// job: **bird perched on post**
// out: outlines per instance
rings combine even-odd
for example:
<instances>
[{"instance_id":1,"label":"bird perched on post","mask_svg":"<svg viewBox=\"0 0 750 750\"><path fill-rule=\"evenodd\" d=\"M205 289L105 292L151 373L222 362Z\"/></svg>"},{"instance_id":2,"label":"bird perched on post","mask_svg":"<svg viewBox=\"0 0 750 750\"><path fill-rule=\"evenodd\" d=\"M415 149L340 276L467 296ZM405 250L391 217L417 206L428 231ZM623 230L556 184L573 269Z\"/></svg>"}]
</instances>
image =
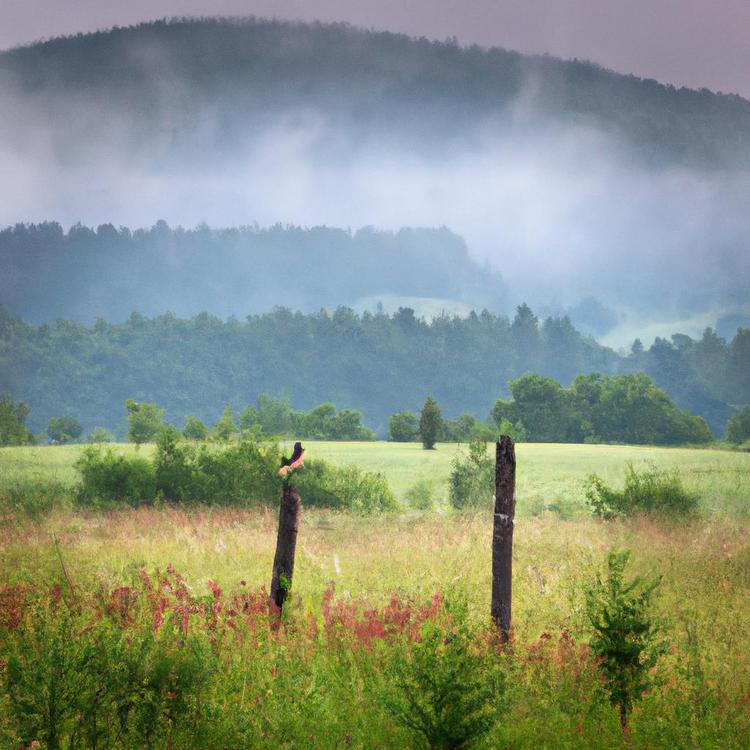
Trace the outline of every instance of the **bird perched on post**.
<instances>
[{"instance_id":1,"label":"bird perched on post","mask_svg":"<svg viewBox=\"0 0 750 750\"><path fill-rule=\"evenodd\" d=\"M304 451L301 442L295 442L292 455L290 458L282 457L281 462L281 467L278 472L279 476L286 477L289 472L299 467L303 466L303 461Z\"/></svg>"}]
</instances>

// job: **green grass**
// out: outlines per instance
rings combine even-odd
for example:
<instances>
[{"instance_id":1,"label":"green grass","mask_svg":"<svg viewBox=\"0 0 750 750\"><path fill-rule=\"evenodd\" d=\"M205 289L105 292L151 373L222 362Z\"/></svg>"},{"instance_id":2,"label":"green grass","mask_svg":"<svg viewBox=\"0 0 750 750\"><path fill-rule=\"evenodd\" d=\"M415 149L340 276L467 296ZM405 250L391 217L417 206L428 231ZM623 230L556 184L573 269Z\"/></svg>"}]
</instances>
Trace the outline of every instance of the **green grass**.
<instances>
[{"instance_id":1,"label":"green grass","mask_svg":"<svg viewBox=\"0 0 750 750\"><path fill-rule=\"evenodd\" d=\"M533 515L551 507L567 509L579 516L584 506L584 481L589 474L596 473L609 484L622 485L626 463L632 462L637 469L652 465L659 469L677 470L687 488L700 494L703 511L744 515L750 508L750 454L716 449L661 448L645 446L624 446L545 444L526 443L517 445L517 502L519 515ZM453 444L439 444L435 450L426 451L417 443L307 441L307 457L323 458L339 465L354 464L365 470L383 473L399 499L403 500L407 490L418 481L427 479L434 482L438 498L445 501L452 458L464 447ZM0 448L0 487L22 480L52 481L71 486L78 480L73 464L83 449L81 445L12 448ZM154 449L152 445L117 444L115 450L149 456Z\"/></svg>"},{"instance_id":2,"label":"green grass","mask_svg":"<svg viewBox=\"0 0 750 750\"><path fill-rule=\"evenodd\" d=\"M528 643L546 633L572 632L576 638L586 639L582 592L611 549L632 549L631 574L657 574L664 577L655 603L672 650L661 670L677 676L670 690L688 691L693 684L721 700L723 685L750 697L750 606L747 594L750 578L750 455L729 451L610 446L524 444L517 446L519 515L514 535L513 620L518 636ZM0 523L0 582L30 582L43 588L64 581L55 539L70 577L80 592L111 590L128 581L140 567L165 570L172 563L197 595L208 594L208 580L217 581L225 591L268 585L276 537L276 515L272 510L145 508L97 513L60 508L33 518L7 516ZM319 613L322 594L332 580L342 601L364 597L383 606L394 592L424 600L437 590L466 599L474 625L487 622L490 595L492 514L489 508L469 514L454 514L442 512L363 517L320 510L305 510L299 532L293 591L294 602ZM587 474L596 473L610 484L621 485L626 462L677 470L688 488L700 494L704 513L697 519L678 521L642 518L604 523L593 519L583 506L583 485ZM307 455L384 473L400 498L419 479L432 478L443 498L451 461L459 447L441 444L432 452L413 444L309 442ZM733 733L748 724L739 707L722 738L725 715L712 707L707 715L672 714L672 704L660 703L659 693L648 699L634 721L634 747L702 747L704 727L714 727L715 747L733 747ZM77 477L72 467L81 446L0 449L0 484L33 480L73 485ZM557 687L541 685L539 702L515 704L523 715L513 747L592 747L583 739L576 741L576 712L561 744L545 727L546 718L569 709L554 703ZM694 743L686 744L687 728L676 741L663 738L687 716L696 724ZM116 446L116 450L150 452L152 447ZM700 668L700 677L684 677L693 662Z\"/></svg>"}]
</instances>

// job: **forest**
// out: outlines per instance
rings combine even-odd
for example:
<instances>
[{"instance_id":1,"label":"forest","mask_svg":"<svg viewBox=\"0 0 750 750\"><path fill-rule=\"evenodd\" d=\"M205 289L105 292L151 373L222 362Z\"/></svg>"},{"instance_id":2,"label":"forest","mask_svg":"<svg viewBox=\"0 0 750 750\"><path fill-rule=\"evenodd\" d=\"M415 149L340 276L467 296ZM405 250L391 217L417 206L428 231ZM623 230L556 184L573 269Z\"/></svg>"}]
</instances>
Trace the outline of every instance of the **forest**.
<instances>
[{"instance_id":1,"label":"forest","mask_svg":"<svg viewBox=\"0 0 750 750\"><path fill-rule=\"evenodd\" d=\"M508 306L508 295L501 275L471 258L463 239L446 229L403 229L395 233L366 228L354 232L326 227L308 228L281 226L213 230L204 225L192 230L173 229L161 220L149 229L115 228L111 223L92 228L78 224L66 231L56 222L12 226L0 231L0 263L6 271L0 278L0 299L11 312L33 323L63 318L91 324L98 316L117 323L126 320L134 309L149 317L169 310L179 316L193 316L207 309L222 317L265 312L286 299L286 305L307 312L366 300L375 309L379 298L415 297L443 299L446 303L502 310Z\"/></svg>"},{"instance_id":2,"label":"forest","mask_svg":"<svg viewBox=\"0 0 750 750\"><path fill-rule=\"evenodd\" d=\"M52 40L0 53L0 77L5 78L9 89L27 93L48 115L92 103L104 109L114 121L129 121L125 137L160 142L159 130L168 121L176 157L184 144L180 137L216 116L220 117L221 151L229 155L279 111L311 109L349 130L352 142L372 131L420 150L443 149L447 142L472 140L486 123L496 130L515 129L522 134L541 124L547 128L573 123L600 127L644 159L666 163L734 169L750 167L748 159L750 103L740 97L674 87L609 71L587 61L564 61L547 56L530 56L497 48L461 47L452 39L443 42L354 28L344 24L306 24L250 19L177 19ZM71 118L57 139L86 126L81 118ZM522 119L514 109L522 94L526 104ZM431 121L430 138L417 124ZM84 153L92 144L78 143ZM200 161L199 151L190 155Z\"/></svg>"},{"instance_id":3,"label":"forest","mask_svg":"<svg viewBox=\"0 0 750 750\"><path fill-rule=\"evenodd\" d=\"M647 350L637 339L626 357L581 334L566 317L539 319L527 305L520 305L512 319L485 311L464 317L444 315L427 321L406 307L391 315L365 312L360 315L345 307L308 314L280 307L266 314L223 320L204 312L186 320L171 314L150 318L134 312L124 323L112 324L100 318L91 327L64 320L34 327L0 309L0 391L32 407L26 424L37 433L46 427L49 418L76 417L87 432L99 426L125 434L123 403L128 399L156 403L166 410L166 420L180 426L189 414L211 425L225 405L239 413L262 394L288 398L292 408L307 410L325 402L362 412L366 426L385 437L389 416L404 410L417 411L428 394L434 397L449 420L466 411L484 420L498 398L510 396L509 381L526 373L539 373L569 386L578 375L646 372L681 408L704 418L718 437L735 409L750 402L750 329L740 328L729 343L709 328L699 340L683 335L657 339Z\"/></svg>"}]
</instances>

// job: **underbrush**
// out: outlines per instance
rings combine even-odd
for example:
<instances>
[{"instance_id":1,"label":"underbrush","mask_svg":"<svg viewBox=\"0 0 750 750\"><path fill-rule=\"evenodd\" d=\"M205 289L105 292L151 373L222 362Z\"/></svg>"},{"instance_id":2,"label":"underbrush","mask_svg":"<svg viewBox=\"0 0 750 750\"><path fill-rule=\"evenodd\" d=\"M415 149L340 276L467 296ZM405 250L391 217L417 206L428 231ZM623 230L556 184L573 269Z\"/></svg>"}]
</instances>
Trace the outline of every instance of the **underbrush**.
<instances>
[{"instance_id":1,"label":"underbrush","mask_svg":"<svg viewBox=\"0 0 750 750\"><path fill-rule=\"evenodd\" d=\"M87 448L75 465L82 477L76 498L79 506L98 507L124 503L131 506L149 505L159 501L243 507L273 506L277 504L282 480L278 475L281 454L277 444L246 440L222 446L181 442L176 432L166 430L159 437L153 459L119 454L108 448ZM397 510L398 505L384 477L380 474L365 472L354 466L338 468L320 460L313 460L295 472L293 482L302 495L306 506L346 510L364 514Z\"/></svg>"},{"instance_id":2,"label":"underbrush","mask_svg":"<svg viewBox=\"0 0 750 750\"><path fill-rule=\"evenodd\" d=\"M490 626L472 617L457 596L412 599L395 594L383 603L337 596L331 585L313 610L293 599L282 617L270 603L265 589L249 589L243 582L229 593L210 581L206 593L198 593L171 567L162 572L138 571L124 586L72 591L68 585L16 585L0 588L0 743L7 748L93 749L241 747L266 748L440 748L743 747L750 741L747 684L716 684L697 655L675 643L657 667L661 687L644 695L634 711L629 739L625 741L607 695L599 663L584 641L567 630L524 639L518 632L509 646L502 646Z\"/></svg>"},{"instance_id":3,"label":"underbrush","mask_svg":"<svg viewBox=\"0 0 750 750\"><path fill-rule=\"evenodd\" d=\"M625 482L622 491L612 488L596 475L590 475L585 497L595 516L606 519L618 517L631 516L642 513L652 513L671 516L695 514L698 509L699 497L685 488L679 475L674 471L662 471L652 468L638 472L632 464L628 464L625 473Z\"/></svg>"}]
</instances>

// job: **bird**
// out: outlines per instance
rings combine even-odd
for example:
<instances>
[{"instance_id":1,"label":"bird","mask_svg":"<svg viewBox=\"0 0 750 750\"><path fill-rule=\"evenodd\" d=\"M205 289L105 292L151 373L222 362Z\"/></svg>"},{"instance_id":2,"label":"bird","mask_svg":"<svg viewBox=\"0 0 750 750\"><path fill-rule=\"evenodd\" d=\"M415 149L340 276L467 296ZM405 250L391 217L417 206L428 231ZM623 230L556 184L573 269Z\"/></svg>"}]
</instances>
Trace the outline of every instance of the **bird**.
<instances>
[{"instance_id":1,"label":"bird","mask_svg":"<svg viewBox=\"0 0 750 750\"><path fill-rule=\"evenodd\" d=\"M295 442L292 455L290 458L282 457L281 462L281 467L278 472L280 476L284 477L291 471L299 467L303 466L303 461L304 451L301 442Z\"/></svg>"}]
</instances>

